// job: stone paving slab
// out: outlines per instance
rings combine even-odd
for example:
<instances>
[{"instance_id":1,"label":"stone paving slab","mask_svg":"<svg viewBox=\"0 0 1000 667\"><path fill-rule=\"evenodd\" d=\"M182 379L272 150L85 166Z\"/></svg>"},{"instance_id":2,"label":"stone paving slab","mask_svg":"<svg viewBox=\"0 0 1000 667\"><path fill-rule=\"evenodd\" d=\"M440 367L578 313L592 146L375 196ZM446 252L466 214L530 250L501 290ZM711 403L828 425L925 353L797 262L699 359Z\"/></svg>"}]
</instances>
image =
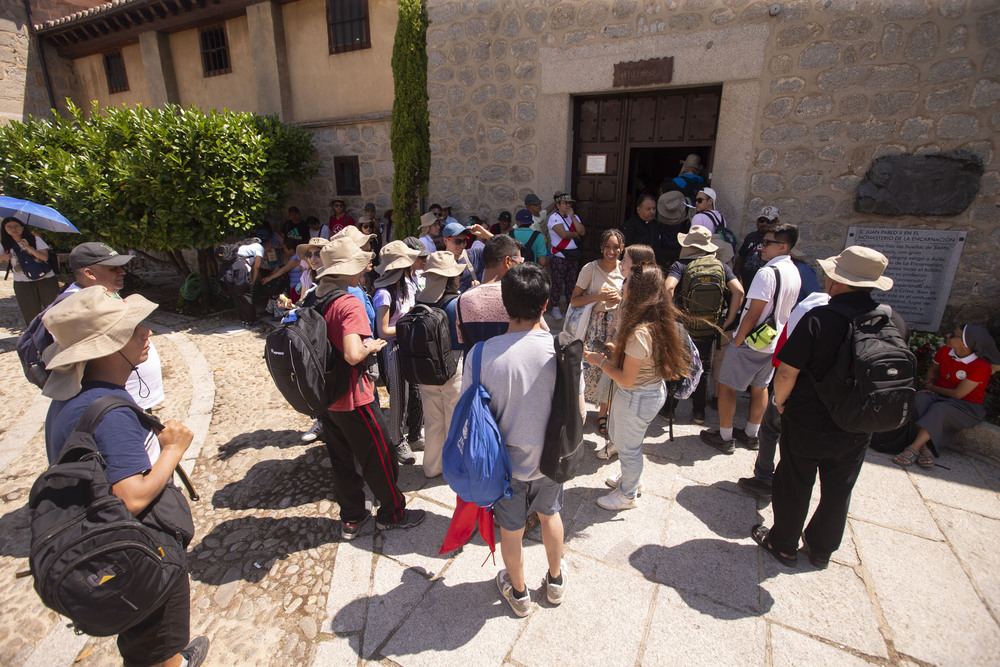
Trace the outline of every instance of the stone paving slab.
<instances>
[{"instance_id":1,"label":"stone paving slab","mask_svg":"<svg viewBox=\"0 0 1000 667\"><path fill-rule=\"evenodd\" d=\"M942 465L947 465L950 469L939 467L927 470L912 466L908 473L923 499L937 503L995 518L1000 518L1000 497L988 484L971 459L960 456L949 456L943 460Z\"/></svg>"},{"instance_id":2,"label":"stone paving slab","mask_svg":"<svg viewBox=\"0 0 1000 667\"><path fill-rule=\"evenodd\" d=\"M798 667L802 665L813 667L867 667L873 664L839 647L826 643L776 624L771 624L770 636L772 651L772 667Z\"/></svg>"},{"instance_id":3,"label":"stone paving slab","mask_svg":"<svg viewBox=\"0 0 1000 667\"><path fill-rule=\"evenodd\" d=\"M943 536L935 523L906 471L891 463L887 457L871 452L866 458L851 498L850 515L855 518L937 540L943 540Z\"/></svg>"},{"instance_id":4,"label":"stone paving slab","mask_svg":"<svg viewBox=\"0 0 1000 667\"><path fill-rule=\"evenodd\" d=\"M996 547L995 541L1000 532L1000 520L944 506L929 504L931 512L938 523L975 586L991 607L994 618L1000 617L1000 552Z\"/></svg>"}]
</instances>

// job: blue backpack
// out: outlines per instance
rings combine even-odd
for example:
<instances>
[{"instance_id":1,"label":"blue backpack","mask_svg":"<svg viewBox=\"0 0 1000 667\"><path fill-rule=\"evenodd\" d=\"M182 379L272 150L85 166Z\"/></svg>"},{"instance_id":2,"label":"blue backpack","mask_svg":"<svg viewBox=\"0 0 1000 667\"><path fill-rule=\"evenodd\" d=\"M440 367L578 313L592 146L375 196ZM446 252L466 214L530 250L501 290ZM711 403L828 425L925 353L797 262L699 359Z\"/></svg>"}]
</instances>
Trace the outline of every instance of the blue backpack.
<instances>
[{"instance_id":1,"label":"blue backpack","mask_svg":"<svg viewBox=\"0 0 1000 667\"><path fill-rule=\"evenodd\" d=\"M483 342L474 347L471 355L473 383L458 400L443 449L443 477L454 492L463 500L483 508L490 508L503 497L510 497L512 466L509 454L495 419L489 407L490 396L480 382L480 377Z\"/></svg>"}]
</instances>

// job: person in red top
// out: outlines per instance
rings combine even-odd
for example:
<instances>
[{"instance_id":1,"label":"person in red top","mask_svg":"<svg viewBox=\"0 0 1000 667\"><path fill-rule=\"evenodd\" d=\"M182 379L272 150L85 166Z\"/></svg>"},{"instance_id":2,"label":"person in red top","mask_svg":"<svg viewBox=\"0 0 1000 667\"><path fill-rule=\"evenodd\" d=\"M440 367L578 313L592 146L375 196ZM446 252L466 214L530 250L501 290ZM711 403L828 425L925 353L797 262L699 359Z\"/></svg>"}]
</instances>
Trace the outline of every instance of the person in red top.
<instances>
[{"instance_id":1,"label":"person in red top","mask_svg":"<svg viewBox=\"0 0 1000 667\"><path fill-rule=\"evenodd\" d=\"M358 299L344 297L333 300L324 314L329 340L351 366L350 390L321 415L323 437L331 460L335 498L340 507L342 524L341 535L345 541L355 538L372 513L366 506L363 487L366 482L379 502L377 528L383 531L395 528L409 528L417 525L425 518L424 510L405 509L406 501L397 484L398 466L394 450L388 440L386 419L374 399L374 389L366 374L362 372L365 359L385 346L385 341L372 338L372 331L364 306ZM373 257L373 253L361 250L352 238L340 235L320 250L323 268L317 275L316 297L321 298L332 290L357 286Z\"/></svg>"},{"instance_id":2,"label":"person in red top","mask_svg":"<svg viewBox=\"0 0 1000 667\"><path fill-rule=\"evenodd\" d=\"M331 237L346 227L355 225L355 220L346 211L346 205L343 199L332 199L330 205L333 210L332 214L329 218L328 225Z\"/></svg>"},{"instance_id":3,"label":"person in red top","mask_svg":"<svg viewBox=\"0 0 1000 667\"><path fill-rule=\"evenodd\" d=\"M937 351L922 390L917 393L915 405L915 422L919 429L914 441L892 460L896 464L905 467L915 462L921 467L933 467L934 463L930 447L937 449L947 447L960 430L974 426L984 420L986 415L983 403L986 387L993 372L1000 369L1000 356L995 342L985 328L967 325L956 329L946 336L946 344Z\"/></svg>"}]
</instances>

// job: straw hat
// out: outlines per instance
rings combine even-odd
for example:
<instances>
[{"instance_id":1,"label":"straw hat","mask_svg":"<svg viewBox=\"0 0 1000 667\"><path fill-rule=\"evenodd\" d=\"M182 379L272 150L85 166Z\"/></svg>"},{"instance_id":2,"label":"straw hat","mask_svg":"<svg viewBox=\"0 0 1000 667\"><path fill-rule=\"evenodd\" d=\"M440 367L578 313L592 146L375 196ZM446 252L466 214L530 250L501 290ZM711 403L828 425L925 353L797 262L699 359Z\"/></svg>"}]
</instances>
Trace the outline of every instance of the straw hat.
<instances>
[{"instance_id":1,"label":"straw hat","mask_svg":"<svg viewBox=\"0 0 1000 667\"><path fill-rule=\"evenodd\" d=\"M380 263L375 269L381 276L387 272L412 266L420 254L419 250L414 249L409 246L402 240L394 240L383 247L380 254Z\"/></svg>"},{"instance_id":2,"label":"straw hat","mask_svg":"<svg viewBox=\"0 0 1000 667\"><path fill-rule=\"evenodd\" d=\"M375 233L367 234L363 233L356 225L347 225L333 236L331 240L341 237L349 238L353 242L360 248L376 237Z\"/></svg>"},{"instance_id":3,"label":"straw hat","mask_svg":"<svg viewBox=\"0 0 1000 667\"><path fill-rule=\"evenodd\" d=\"M659 221L664 224L672 225L680 223L686 218L685 201L683 193L676 191L671 191L661 194L657 201L657 216Z\"/></svg>"},{"instance_id":4,"label":"straw hat","mask_svg":"<svg viewBox=\"0 0 1000 667\"><path fill-rule=\"evenodd\" d=\"M437 251L427 256L427 263L422 275L425 280L425 286L416 297L417 301L425 303L433 303L438 301L442 296L450 278L460 275L470 267L466 264L459 264L452 253L448 251Z\"/></svg>"},{"instance_id":5,"label":"straw hat","mask_svg":"<svg viewBox=\"0 0 1000 667\"><path fill-rule=\"evenodd\" d=\"M888 264L888 260L881 252L862 246L850 246L838 255L817 261L828 277L837 282L856 287L870 287L882 290L889 290L893 285L893 280L883 274Z\"/></svg>"},{"instance_id":6,"label":"straw hat","mask_svg":"<svg viewBox=\"0 0 1000 667\"><path fill-rule=\"evenodd\" d=\"M312 249L318 248L320 249L329 243L329 241L321 237L315 237L310 239L307 243L297 245L295 253L299 258L300 260L305 259L305 253Z\"/></svg>"},{"instance_id":7,"label":"straw hat","mask_svg":"<svg viewBox=\"0 0 1000 667\"><path fill-rule=\"evenodd\" d=\"M80 290L52 306L43 315L42 322L56 341L42 352L42 360L51 374L44 387L43 394L57 400L65 400L79 393L86 362L116 353L126 346L133 336L136 327L159 306L139 295L133 295L125 299L101 286L91 286Z\"/></svg>"},{"instance_id":8,"label":"straw hat","mask_svg":"<svg viewBox=\"0 0 1000 667\"><path fill-rule=\"evenodd\" d=\"M322 248L321 256L323 267L317 274L317 279L329 276L352 276L363 272L374 257L374 253L362 250L352 238L346 235L338 235Z\"/></svg>"},{"instance_id":9,"label":"straw hat","mask_svg":"<svg viewBox=\"0 0 1000 667\"><path fill-rule=\"evenodd\" d=\"M695 248L708 253L716 252L719 247L712 242L712 234L706 227L699 225L693 225L688 233L678 233L677 236L678 241L683 248Z\"/></svg>"},{"instance_id":10,"label":"straw hat","mask_svg":"<svg viewBox=\"0 0 1000 667\"><path fill-rule=\"evenodd\" d=\"M419 227L422 229L430 228L434 223L439 221L438 217L432 212L428 211L420 217L420 223Z\"/></svg>"}]
</instances>

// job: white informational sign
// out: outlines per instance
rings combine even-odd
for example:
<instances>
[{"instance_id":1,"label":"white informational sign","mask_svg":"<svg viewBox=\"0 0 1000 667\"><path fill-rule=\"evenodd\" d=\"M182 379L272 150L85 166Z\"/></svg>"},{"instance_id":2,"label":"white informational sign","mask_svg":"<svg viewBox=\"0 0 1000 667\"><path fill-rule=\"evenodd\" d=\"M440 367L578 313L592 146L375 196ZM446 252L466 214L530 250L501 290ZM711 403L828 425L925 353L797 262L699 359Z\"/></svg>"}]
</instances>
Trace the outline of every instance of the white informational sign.
<instances>
[{"instance_id":1,"label":"white informational sign","mask_svg":"<svg viewBox=\"0 0 1000 667\"><path fill-rule=\"evenodd\" d=\"M967 233L962 230L895 229L887 228L850 227L845 247L860 245L877 250L886 256L889 261L885 274L894 280L893 288L886 292L875 290L875 300L889 305L900 314L912 329L935 332L939 329Z\"/></svg>"},{"instance_id":2,"label":"white informational sign","mask_svg":"<svg viewBox=\"0 0 1000 667\"><path fill-rule=\"evenodd\" d=\"M585 172L588 174L605 174L607 170L607 154L588 154L586 157L586 161Z\"/></svg>"}]
</instances>

